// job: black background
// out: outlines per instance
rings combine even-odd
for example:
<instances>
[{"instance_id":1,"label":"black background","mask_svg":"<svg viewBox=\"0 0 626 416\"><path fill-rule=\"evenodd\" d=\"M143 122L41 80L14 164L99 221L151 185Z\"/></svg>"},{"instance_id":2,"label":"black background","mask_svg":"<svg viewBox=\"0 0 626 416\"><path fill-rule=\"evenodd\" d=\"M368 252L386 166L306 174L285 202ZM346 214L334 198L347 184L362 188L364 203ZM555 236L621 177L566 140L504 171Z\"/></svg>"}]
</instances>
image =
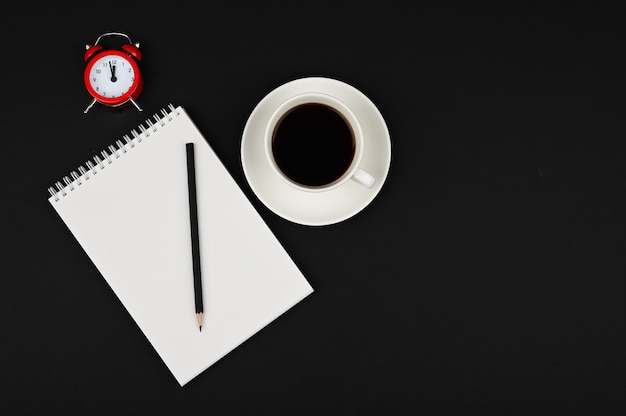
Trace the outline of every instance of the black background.
<instances>
[{"instance_id":1,"label":"black background","mask_svg":"<svg viewBox=\"0 0 626 416\"><path fill-rule=\"evenodd\" d=\"M482 414L624 414L626 410L626 321L624 157L625 148L625 14L621 8L485 9L417 6L411 2L229 2L225 4L171 2L163 3L10 4L2 13L0 136L2 140L2 274L0 278L0 414ZM185 386L179 386L47 201L47 187L170 103L185 107L222 161L313 286L315 292ZM249 113L263 96L284 82L305 76L325 76L342 80L360 89L377 105L389 125L392 141L392 166L380 195L362 213L344 222L326 227L305 227L279 218L258 202L244 178L239 155L241 134ZM82 83L84 46L110 30L123 32L142 45L145 86L139 101L145 112L130 108L116 112L99 105L83 115L90 98Z\"/></svg>"}]
</instances>

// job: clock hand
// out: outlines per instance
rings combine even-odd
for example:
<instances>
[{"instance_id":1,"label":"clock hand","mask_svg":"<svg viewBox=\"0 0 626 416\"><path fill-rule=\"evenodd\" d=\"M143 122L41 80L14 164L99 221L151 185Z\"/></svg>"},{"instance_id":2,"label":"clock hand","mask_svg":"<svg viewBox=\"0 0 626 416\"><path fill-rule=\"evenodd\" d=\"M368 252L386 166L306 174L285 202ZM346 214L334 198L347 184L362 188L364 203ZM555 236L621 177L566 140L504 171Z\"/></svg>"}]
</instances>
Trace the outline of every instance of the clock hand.
<instances>
[{"instance_id":1,"label":"clock hand","mask_svg":"<svg viewBox=\"0 0 626 416\"><path fill-rule=\"evenodd\" d=\"M116 76L115 75L115 69L116 67L109 62L109 66L111 71L111 82L116 82L117 80Z\"/></svg>"}]
</instances>

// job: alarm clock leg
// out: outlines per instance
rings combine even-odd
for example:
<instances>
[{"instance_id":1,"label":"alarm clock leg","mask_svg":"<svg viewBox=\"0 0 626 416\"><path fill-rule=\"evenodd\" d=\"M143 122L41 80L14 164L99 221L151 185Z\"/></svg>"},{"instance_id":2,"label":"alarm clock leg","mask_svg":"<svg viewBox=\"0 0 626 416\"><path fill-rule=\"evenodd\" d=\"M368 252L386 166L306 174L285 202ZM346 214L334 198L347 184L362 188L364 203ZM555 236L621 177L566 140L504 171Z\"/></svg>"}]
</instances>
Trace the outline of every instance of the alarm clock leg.
<instances>
[{"instance_id":1,"label":"alarm clock leg","mask_svg":"<svg viewBox=\"0 0 626 416\"><path fill-rule=\"evenodd\" d=\"M96 102L96 99L94 98L84 111L85 114L91 109Z\"/></svg>"},{"instance_id":2,"label":"alarm clock leg","mask_svg":"<svg viewBox=\"0 0 626 416\"><path fill-rule=\"evenodd\" d=\"M128 100L139 110L137 111L143 111L143 110L133 98L132 97Z\"/></svg>"}]
</instances>

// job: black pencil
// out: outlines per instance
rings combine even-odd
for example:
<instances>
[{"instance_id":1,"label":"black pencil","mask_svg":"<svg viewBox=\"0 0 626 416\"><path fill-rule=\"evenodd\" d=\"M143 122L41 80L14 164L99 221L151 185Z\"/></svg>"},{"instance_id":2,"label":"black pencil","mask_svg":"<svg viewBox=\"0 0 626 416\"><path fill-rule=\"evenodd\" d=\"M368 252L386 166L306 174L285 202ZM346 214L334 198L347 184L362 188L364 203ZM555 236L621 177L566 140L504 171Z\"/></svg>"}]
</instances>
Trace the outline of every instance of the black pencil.
<instances>
[{"instance_id":1,"label":"black pencil","mask_svg":"<svg viewBox=\"0 0 626 416\"><path fill-rule=\"evenodd\" d=\"M196 187L194 149L193 143L186 143L188 187L190 220L191 228L191 234L193 269L194 292L196 315L200 331L202 330L203 316L203 306L202 285L200 261L199 233L198 226Z\"/></svg>"}]
</instances>

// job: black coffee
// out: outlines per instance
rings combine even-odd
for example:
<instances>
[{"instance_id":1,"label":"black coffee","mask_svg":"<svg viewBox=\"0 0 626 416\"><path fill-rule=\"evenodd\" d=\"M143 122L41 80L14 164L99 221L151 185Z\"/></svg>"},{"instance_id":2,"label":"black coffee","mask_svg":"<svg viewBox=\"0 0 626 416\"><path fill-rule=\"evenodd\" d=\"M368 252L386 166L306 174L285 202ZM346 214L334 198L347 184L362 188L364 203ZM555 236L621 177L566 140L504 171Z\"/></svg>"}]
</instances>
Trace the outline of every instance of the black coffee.
<instances>
[{"instance_id":1,"label":"black coffee","mask_svg":"<svg viewBox=\"0 0 626 416\"><path fill-rule=\"evenodd\" d=\"M346 120L331 107L316 103L310 103L297 106L284 115L275 128L272 143L272 150L275 161L282 172L293 181L306 186L322 186L331 183L341 177L350 166L355 153L355 142L353 132Z\"/></svg>"}]
</instances>

